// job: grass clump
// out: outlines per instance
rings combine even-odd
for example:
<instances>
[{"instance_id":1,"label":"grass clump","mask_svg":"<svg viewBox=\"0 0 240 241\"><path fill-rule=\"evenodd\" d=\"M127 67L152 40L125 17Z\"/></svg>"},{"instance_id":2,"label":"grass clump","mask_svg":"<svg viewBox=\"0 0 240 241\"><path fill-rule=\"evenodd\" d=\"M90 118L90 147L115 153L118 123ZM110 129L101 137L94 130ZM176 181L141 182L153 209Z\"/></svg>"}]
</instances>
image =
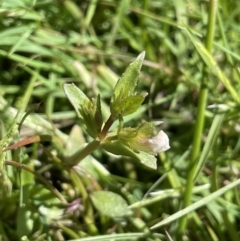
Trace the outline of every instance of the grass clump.
<instances>
[{"instance_id":1,"label":"grass clump","mask_svg":"<svg viewBox=\"0 0 240 241\"><path fill-rule=\"evenodd\" d=\"M196 240L200 241L227 240L239 240L239 140L239 72L238 68L239 30L239 5L234 1L185 2L181 1L100 1L51 1L13 0L1 2L0 41L1 76L0 83L0 132L1 136L0 151L0 240L171 240ZM151 153L143 156L141 150L135 150L128 138L134 139L139 133L146 133L144 128L135 128L146 125L152 132L151 122L163 121L160 127L170 138L170 149L155 156ZM134 81L128 86L115 87L118 80L129 64L145 50L145 56L140 73L136 90ZM73 83L80 90L83 97L82 108L78 101L74 102L75 111L62 88ZM156 165L145 165L156 159ZM114 118L106 121L114 112ZM116 88L118 93L113 97Z\"/></svg>"}]
</instances>

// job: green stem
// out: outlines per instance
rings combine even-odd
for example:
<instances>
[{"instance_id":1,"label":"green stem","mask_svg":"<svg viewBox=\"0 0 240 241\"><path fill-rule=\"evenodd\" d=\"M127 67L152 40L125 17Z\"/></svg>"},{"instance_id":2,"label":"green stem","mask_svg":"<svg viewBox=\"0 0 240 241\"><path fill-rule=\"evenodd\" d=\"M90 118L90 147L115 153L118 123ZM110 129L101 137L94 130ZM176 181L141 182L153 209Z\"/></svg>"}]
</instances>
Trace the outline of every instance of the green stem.
<instances>
[{"instance_id":1,"label":"green stem","mask_svg":"<svg viewBox=\"0 0 240 241\"><path fill-rule=\"evenodd\" d=\"M88 144L82 149L76 153L67 161L67 165L72 166L76 165L87 156L90 154L100 146L100 141L96 140L94 140Z\"/></svg>"},{"instance_id":2,"label":"green stem","mask_svg":"<svg viewBox=\"0 0 240 241\"><path fill-rule=\"evenodd\" d=\"M202 79L200 94L197 111L197 118L194 131L193 143L188 170L188 174L186 186L183 203L183 209L190 205L192 196L192 192L194 184L194 177L197 166L197 158L199 157L199 153L201 145L201 139L204 126L204 115L207 103L208 91L207 82L209 81L208 78L207 68L205 65L204 71L204 75ZM205 45L209 53L211 53L213 41L214 33L215 22L217 6L217 0L210 0L209 2L208 23L206 40ZM185 230L187 223L187 216L185 216L180 220L179 228L180 234Z\"/></svg>"}]
</instances>

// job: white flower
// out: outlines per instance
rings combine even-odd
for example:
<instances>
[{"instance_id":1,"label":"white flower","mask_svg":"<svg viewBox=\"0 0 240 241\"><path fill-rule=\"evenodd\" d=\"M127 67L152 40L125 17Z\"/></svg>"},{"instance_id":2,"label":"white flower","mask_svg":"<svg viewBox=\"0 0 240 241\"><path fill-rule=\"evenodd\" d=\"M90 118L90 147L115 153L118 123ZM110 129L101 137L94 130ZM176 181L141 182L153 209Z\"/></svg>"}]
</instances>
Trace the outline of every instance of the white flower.
<instances>
[{"instance_id":1,"label":"white flower","mask_svg":"<svg viewBox=\"0 0 240 241\"><path fill-rule=\"evenodd\" d=\"M169 149L170 148L169 143L169 139L165 132L161 131L158 134L151 139L148 139L148 144L150 145L153 152L158 153L163 152Z\"/></svg>"},{"instance_id":2,"label":"white flower","mask_svg":"<svg viewBox=\"0 0 240 241\"><path fill-rule=\"evenodd\" d=\"M166 151L167 150L170 148L169 143L169 139L167 135L162 131L160 131L157 135L151 138L146 137L145 135L137 135L136 137L131 139L131 141L129 141L129 145L130 145L132 149L140 151L144 151L146 152L155 154Z\"/></svg>"}]
</instances>

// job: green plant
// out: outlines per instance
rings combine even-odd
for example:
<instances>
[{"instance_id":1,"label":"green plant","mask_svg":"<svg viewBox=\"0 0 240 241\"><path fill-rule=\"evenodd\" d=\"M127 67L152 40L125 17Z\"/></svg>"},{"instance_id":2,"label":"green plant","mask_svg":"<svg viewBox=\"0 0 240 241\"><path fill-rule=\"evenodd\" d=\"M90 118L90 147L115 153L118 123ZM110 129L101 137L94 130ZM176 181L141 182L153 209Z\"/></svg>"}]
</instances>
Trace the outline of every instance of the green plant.
<instances>
[{"instance_id":1,"label":"green plant","mask_svg":"<svg viewBox=\"0 0 240 241\"><path fill-rule=\"evenodd\" d=\"M96 100L91 100L78 88L73 84L64 84L63 88L68 98L74 107L86 131L93 140L88 144L72 155L64 159L62 163L58 163L62 169L67 171L73 179L78 179L76 171L74 167L85 158L100 147L109 152L116 155L124 155L136 159L145 165L156 170L156 154L170 149L168 136L162 131L155 135L155 126L162 122L144 122L138 127L131 128L129 127L124 127L124 121L123 117L127 115L132 114L140 107L147 93L139 94L135 93L135 89L137 83L145 53L143 52L138 56L134 62L130 64L122 76L117 82L112 95L110 103L110 115L105 124L102 116L101 107L101 100L99 94ZM133 214L128 207L127 202L120 196L111 192L105 191L93 192L91 196L93 203L99 211L106 215L115 219L124 217L124 216L133 218ZM25 139L5 148L2 147L3 154L1 163L4 163L5 152L17 148L36 142L50 140L57 140L57 136L49 136L39 135ZM46 184L52 193L64 204L68 204L64 197L43 177L23 164L12 161L6 161L5 164L23 169L33 174ZM149 230L142 221L135 218L131 222L135 225L139 226L139 229L146 229L142 235L150 234ZM9 189L10 181L7 182L7 176L4 172L4 165L2 164L1 168L2 172L1 186ZM6 138L1 141L6 145L8 140L13 134L12 128L16 125L16 120L9 131ZM109 131L112 124L118 120L120 125L114 131ZM1 194L3 199L4 193Z\"/></svg>"},{"instance_id":2,"label":"green plant","mask_svg":"<svg viewBox=\"0 0 240 241\"><path fill-rule=\"evenodd\" d=\"M239 134L239 62L240 58L239 51L239 5L237 1L199 1L117 0L97 1L66 0L62 1L46 0L2 0L0 4L0 164L1 173L0 240L62 241L67 240L142 240L153 241L180 240L213 241L218 240L239 241L239 168L240 139ZM114 98L113 91L120 74L136 55L144 50L145 54L137 87L139 94L134 92L127 102L119 105L126 96ZM167 131L171 144L171 149L156 156L146 143L144 127L152 131L159 128ZM75 103L86 101L87 107L79 106L74 110L63 90L63 86L81 96ZM141 105L134 113L127 115L118 115L119 111L134 108L144 99ZM151 145L155 139L155 132L149 136ZM160 127L156 126L159 120L164 121ZM142 157L146 151L147 163ZM137 59L143 59L143 53Z\"/></svg>"},{"instance_id":3,"label":"green plant","mask_svg":"<svg viewBox=\"0 0 240 241\"><path fill-rule=\"evenodd\" d=\"M101 104L100 95L98 95L97 99L92 101L79 89L73 84L64 84L64 90L68 98L74 107L78 115L85 127L87 132L94 140L69 160L69 164L74 165L76 164L100 146L106 150L114 154L132 157L138 160L149 167L156 168L156 158L153 156L168 149L169 149L169 141L167 135L162 131L158 133L159 134L154 137L155 125L159 123L150 123L146 122L135 128L124 128L124 123L123 116L124 116L134 113L139 108L143 101L146 94L135 94L135 89L145 53L141 53L138 57L127 69L120 79L118 81L114 89L110 105L110 115L104 126L102 128L103 120L101 110ZM116 120L119 120L119 126L116 131L108 132L111 126Z\"/></svg>"}]
</instances>

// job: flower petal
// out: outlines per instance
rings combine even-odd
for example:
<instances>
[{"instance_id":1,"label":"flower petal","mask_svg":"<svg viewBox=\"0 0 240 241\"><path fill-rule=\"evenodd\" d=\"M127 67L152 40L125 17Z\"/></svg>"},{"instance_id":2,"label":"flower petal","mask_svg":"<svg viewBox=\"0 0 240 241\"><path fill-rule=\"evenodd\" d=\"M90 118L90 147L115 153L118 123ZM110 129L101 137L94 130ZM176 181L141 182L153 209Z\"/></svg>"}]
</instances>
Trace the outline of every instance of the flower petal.
<instances>
[{"instance_id":1,"label":"flower petal","mask_svg":"<svg viewBox=\"0 0 240 241\"><path fill-rule=\"evenodd\" d=\"M151 139L148 140L148 144L150 145L153 152L158 153L163 152L169 149L170 148L169 143L169 139L167 135L162 131L160 131L156 136Z\"/></svg>"}]
</instances>

